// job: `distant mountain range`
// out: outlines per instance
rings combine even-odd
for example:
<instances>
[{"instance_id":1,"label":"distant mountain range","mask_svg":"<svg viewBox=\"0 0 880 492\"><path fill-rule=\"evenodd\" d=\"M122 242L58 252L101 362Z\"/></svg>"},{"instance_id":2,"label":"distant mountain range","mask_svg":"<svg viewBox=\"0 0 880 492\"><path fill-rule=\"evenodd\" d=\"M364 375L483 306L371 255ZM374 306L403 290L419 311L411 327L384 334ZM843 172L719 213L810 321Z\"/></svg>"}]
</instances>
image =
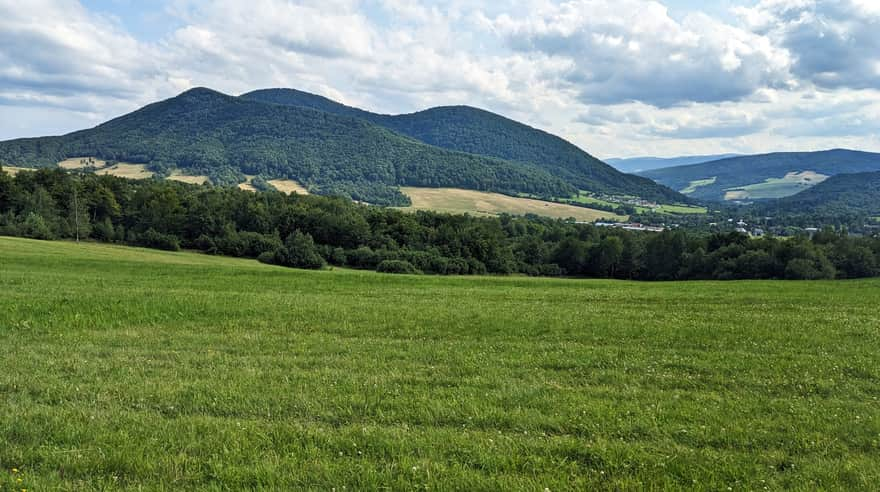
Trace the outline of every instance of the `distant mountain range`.
<instances>
[{"instance_id":1,"label":"distant mountain range","mask_svg":"<svg viewBox=\"0 0 880 492\"><path fill-rule=\"evenodd\" d=\"M408 115L379 115L343 105L316 95L288 89L270 89L233 97L202 87L145 107L92 128L57 137L29 138L0 142L0 164L15 166L53 166L66 158L85 157L144 164L161 175L177 170L207 175L216 183L235 183L244 179L243 174L295 179L317 193L340 194L375 204L398 205L408 202L397 186L452 187L559 198L572 196L579 190L636 196L663 202L687 202L688 198L646 178L621 173L561 138L480 109L461 106L436 108Z\"/></svg>"},{"instance_id":2,"label":"distant mountain range","mask_svg":"<svg viewBox=\"0 0 880 492\"><path fill-rule=\"evenodd\" d=\"M796 194L820 183L832 176L843 174L880 171L880 154L840 149L815 152L788 152L734 157L690 165L651 170L639 174L669 187L682 192L695 199L716 201L731 200L749 201L780 198Z\"/></svg>"},{"instance_id":3,"label":"distant mountain range","mask_svg":"<svg viewBox=\"0 0 880 492\"><path fill-rule=\"evenodd\" d=\"M657 169L679 166L697 164L733 157L739 156L739 154L718 154L716 155L702 155L671 157L665 158L653 157L617 158L605 159L606 162L622 172L629 173L637 173Z\"/></svg>"}]
</instances>

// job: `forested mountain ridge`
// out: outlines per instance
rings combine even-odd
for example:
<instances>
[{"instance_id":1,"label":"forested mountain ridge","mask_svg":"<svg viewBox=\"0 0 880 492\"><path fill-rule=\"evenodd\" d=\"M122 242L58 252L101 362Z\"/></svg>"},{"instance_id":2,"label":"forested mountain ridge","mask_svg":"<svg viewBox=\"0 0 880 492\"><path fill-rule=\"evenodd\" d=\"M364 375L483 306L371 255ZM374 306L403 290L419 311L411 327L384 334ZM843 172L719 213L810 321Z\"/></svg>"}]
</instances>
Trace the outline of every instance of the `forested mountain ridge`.
<instances>
[{"instance_id":1,"label":"forested mountain ridge","mask_svg":"<svg viewBox=\"0 0 880 492\"><path fill-rule=\"evenodd\" d=\"M823 216L834 216L855 214L869 216L880 216L880 172L868 172L864 173L840 174L829 178L825 181L795 195L778 200L769 207L771 211L787 213L797 213L802 212L815 214Z\"/></svg>"},{"instance_id":2,"label":"forested mountain ridge","mask_svg":"<svg viewBox=\"0 0 880 492\"><path fill-rule=\"evenodd\" d=\"M488 156L537 166L583 190L603 193L631 195L663 202L688 202L687 197L642 177L622 173L560 137L487 111L467 106L443 106L409 114L391 115L373 113L341 104L324 97L292 89L265 89L243 94L241 98L275 104L304 107L367 120L428 144L452 150Z\"/></svg>"},{"instance_id":3,"label":"forested mountain ridge","mask_svg":"<svg viewBox=\"0 0 880 492\"><path fill-rule=\"evenodd\" d=\"M784 178L788 173L800 173L809 171L826 176L842 174L880 171L880 154L842 149L814 152L785 152L735 157L691 165L672 167L639 173L675 190L684 190L697 181L704 181L689 194L692 198L707 200L723 200L728 190L751 185L760 184L768 180Z\"/></svg>"},{"instance_id":4,"label":"forested mountain ridge","mask_svg":"<svg viewBox=\"0 0 880 492\"><path fill-rule=\"evenodd\" d=\"M739 157L741 154L717 154L715 155L696 155L673 157L652 157L648 156L642 157L605 159L605 162L611 165L615 168L626 173L641 173L651 170L710 162L733 157Z\"/></svg>"},{"instance_id":5,"label":"forested mountain ridge","mask_svg":"<svg viewBox=\"0 0 880 492\"><path fill-rule=\"evenodd\" d=\"M68 157L91 156L103 159L149 164L153 170L162 173L177 167L195 174L207 174L216 182L236 182L242 173L294 179L321 192L345 195L354 199L379 204L405 204L407 200L396 187L400 185L435 187L456 187L512 193L527 193L542 196L568 196L576 192L575 187L539 168L494 158L443 149L414 140L362 119L301 107L267 104L226 95L209 89L197 88L109 121L94 128L56 137L31 138L0 142L0 165L51 166Z\"/></svg>"}]
</instances>

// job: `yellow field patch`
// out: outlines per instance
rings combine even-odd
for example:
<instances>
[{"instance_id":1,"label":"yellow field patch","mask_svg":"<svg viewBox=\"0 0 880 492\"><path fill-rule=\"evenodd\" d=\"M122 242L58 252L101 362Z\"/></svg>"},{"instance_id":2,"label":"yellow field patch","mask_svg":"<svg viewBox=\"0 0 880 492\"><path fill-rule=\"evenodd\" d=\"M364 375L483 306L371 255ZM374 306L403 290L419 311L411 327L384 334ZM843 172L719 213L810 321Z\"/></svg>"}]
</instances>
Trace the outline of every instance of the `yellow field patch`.
<instances>
[{"instance_id":1,"label":"yellow field patch","mask_svg":"<svg viewBox=\"0 0 880 492\"><path fill-rule=\"evenodd\" d=\"M92 157L74 157L62 161L57 164L61 169L70 170L81 169L87 167L93 167L99 169L106 166L106 161Z\"/></svg>"},{"instance_id":2,"label":"yellow field patch","mask_svg":"<svg viewBox=\"0 0 880 492\"><path fill-rule=\"evenodd\" d=\"M308 194L308 190L296 181L288 179L275 179L271 180L268 180L268 183L275 187L277 190L287 194L297 193L298 194Z\"/></svg>"},{"instance_id":3,"label":"yellow field patch","mask_svg":"<svg viewBox=\"0 0 880 492\"><path fill-rule=\"evenodd\" d=\"M257 176L251 175L245 175L246 181L237 185L238 188L245 191L256 192L258 191L252 184L253 179Z\"/></svg>"},{"instance_id":4,"label":"yellow field patch","mask_svg":"<svg viewBox=\"0 0 880 492\"><path fill-rule=\"evenodd\" d=\"M532 214L561 219L573 218L583 222L591 222L601 219L620 221L627 220L626 216L604 211L557 203L548 202L535 199L514 197L496 193L450 188L401 187L401 191L411 199L412 205L403 210L429 210L457 214L468 213L473 215L494 216L504 213L516 215Z\"/></svg>"},{"instance_id":5,"label":"yellow field patch","mask_svg":"<svg viewBox=\"0 0 880 492\"><path fill-rule=\"evenodd\" d=\"M2 170L7 173L13 176L15 176L18 172L25 171L32 171L36 170L33 168L29 168L10 166L2 166Z\"/></svg>"},{"instance_id":6,"label":"yellow field patch","mask_svg":"<svg viewBox=\"0 0 880 492\"><path fill-rule=\"evenodd\" d=\"M103 175L110 175L130 179L146 179L152 177L154 173L146 169L146 166L142 164L119 163L99 170L94 174Z\"/></svg>"},{"instance_id":7,"label":"yellow field patch","mask_svg":"<svg viewBox=\"0 0 880 492\"><path fill-rule=\"evenodd\" d=\"M174 170L168 178L166 179L185 183L201 185L209 181L208 176L202 175L187 175L178 170Z\"/></svg>"}]
</instances>

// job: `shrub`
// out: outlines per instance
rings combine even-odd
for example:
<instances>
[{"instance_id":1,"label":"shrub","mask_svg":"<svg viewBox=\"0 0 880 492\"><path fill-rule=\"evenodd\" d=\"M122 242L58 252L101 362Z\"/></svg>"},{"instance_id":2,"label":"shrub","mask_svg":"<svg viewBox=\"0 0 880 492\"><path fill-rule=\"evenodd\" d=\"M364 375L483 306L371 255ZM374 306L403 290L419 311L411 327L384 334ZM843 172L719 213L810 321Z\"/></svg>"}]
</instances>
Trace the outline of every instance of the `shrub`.
<instances>
[{"instance_id":1,"label":"shrub","mask_svg":"<svg viewBox=\"0 0 880 492\"><path fill-rule=\"evenodd\" d=\"M99 241L108 242L112 242L116 236L115 228L109 218L105 218L104 220L95 224L92 230L91 236Z\"/></svg>"},{"instance_id":2,"label":"shrub","mask_svg":"<svg viewBox=\"0 0 880 492\"><path fill-rule=\"evenodd\" d=\"M311 235L296 230L287 237L283 247L279 248L272 252L270 257L269 252L265 252L259 255L258 259L263 262L276 264L290 267L310 269L318 269L325 266L325 261L320 255Z\"/></svg>"},{"instance_id":3,"label":"shrub","mask_svg":"<svg viewBox=\"0 0 880 492\"><path fill-rule=\"evenodd\" d=\"M22 236L35 239L53 239L54 235L42 216L35 213L29 213L19 228L19 232Z\"/></svg>"},{"instance_id":4,"label":"shrub","mask_svg":"<svg viewBox=\"0 0 880 492\"><path fill-rule=\"evenodd\" d=\"M160 233L151 228L138 236L137 244L145 247L170 251L178 251L180 248L179 240L176 236Z\"/></svg>"},{"instance_id":5,"label":"shrub","mask_svg":"<svg viewBox=\"0 0 880 492\"><path fill-rule=\"evenodd\" d=\"M383 260L377 267L377 272L383 273L400 274L417 274L422 273L409 262L404 260Z\"/></svg>"}]
</instances>

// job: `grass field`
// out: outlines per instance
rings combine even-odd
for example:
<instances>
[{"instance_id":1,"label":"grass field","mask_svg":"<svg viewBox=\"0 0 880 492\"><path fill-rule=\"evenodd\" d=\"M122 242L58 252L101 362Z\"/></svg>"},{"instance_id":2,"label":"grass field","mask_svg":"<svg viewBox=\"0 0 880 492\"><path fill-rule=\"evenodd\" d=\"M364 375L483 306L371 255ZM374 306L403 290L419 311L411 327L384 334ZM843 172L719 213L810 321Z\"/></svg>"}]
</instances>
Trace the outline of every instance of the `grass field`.
<instances>
[{"instance_id":1,"label":"grass field","mask_svg":"<svg viewBox=\"0 0 880 492\"><path fill-rule=\"evenodd\" d=\"M716 183L717 177L713 177L711 178L691 181L687 187L679 191L681 192L679 193L686 194L694 193L699 187L706 186Z\"/></svg>"},{"instance_id":2,"label":"grass field","mask_svg":"<svg viewBox=\"0 0 880 492\"><path fill-rule=\"evenodd\" d=\"M411 199L412 205L406 209L415 210L431 210L450 213L467 213L479 216L494 216L504 213L515 215L533 214L550 217L566 219L572 217L579 221L592 222L599 219L614 220L626 220L627 216L583 207L487 192L452 188L401 187L401 191Z\"/></svg>"},{"instance_id":3,"label":"grass field","mask_svg":"<svg viewBox=\"0 0 880 492\"><path fill-rule=\"evenodd\" d=\"M293 180L287 179L274 179L266 181L278 190L287 194L295 193L302 194L308 194L308 190L297 182Z\"/></svg>"},{"instance_id":4,"label":"grass field","mask_svg":"<svg viewBox=\"0 0 880 492\"><path fill-rule=\"evenodd\" d=\"M107 163L105 160L98 159L91 157L73 157L57 163L58 167L67 170L72 170L81 169L90 166L96 168L96 169L105 167Z\"/></svg>"},{"instance_id":5,"label":"grass field","mask_svg":"<svg viewBox=\"0 0 880 492\"><path fill-rule=\"evenodd\" d=\"M154 173L148 170L144 164L119 163L111 166L102 168L96 171L95 174L102 175L107 174L123 178L132 179L146 179L152 177Z\"/></svg>"},{"instance_id":6,"label":"grass field","mask_svg":"<svg viewBox=\"0 0 880 492\"><path fill-rule=\"evenodd\" d=\"M33 168L29 168L10 166L2 166L2 171L9 174L13 176L22 171L31 171L35 170Z\"/></svg>"},{"instance_id":7,"label":"grass field","mask_svg":"<svg viewBox=\"0 0 880 492\"><path fill-rule=\"evenodd\" d=\"M0 490L97 489L534 490L653 490L874 489L880 481L880 281L796 283L791 282L661 283L478 277L395 276L353 271L296 271L245 260L100 245L0 238Z\"/></svg>"},{"instance_id":8,"label":"grass field","mask_svg":"<svg viewBox=\"0 0 880 492\"><path fill-rule=\"evenodd\" d=\"M666 214L704 214L708 212L705 207L686 205L659 204L657 208L651 208L640 206L634 206L636 212L641 214L651 212ZM570 199L571 202L579 203L589 205L593 204L598 205L615 207L621 205L617 203L597 198L589 192L584 191L580 191L577 197Z\"/></svg>"},{"instance_id":9,"label":"grass field","mask_svg":"<svg viewBox=\"0 0 880 492\"><path fill-rule=\"evenodd\" d=\"M185 183L192 184L200 185L205 183L209 181L209 177L205 175L190 175L184 174L179 170L174 170L166 179Z\"/></svg>"},{"instance_id":10,"label":"grass field","mask_svg":"<svg viewBox=\"0 0 880 492\"><path fill-rule=\"evenodd\" d=\"M762 183L758 183L726 190L725 196L725 200L762 199L775 199L790 196L822 182L830 176L828 176L810 171L804 171L802 172L792 172L787 174L782 178L771 178Z\"/></svg>"}]
</instances>

